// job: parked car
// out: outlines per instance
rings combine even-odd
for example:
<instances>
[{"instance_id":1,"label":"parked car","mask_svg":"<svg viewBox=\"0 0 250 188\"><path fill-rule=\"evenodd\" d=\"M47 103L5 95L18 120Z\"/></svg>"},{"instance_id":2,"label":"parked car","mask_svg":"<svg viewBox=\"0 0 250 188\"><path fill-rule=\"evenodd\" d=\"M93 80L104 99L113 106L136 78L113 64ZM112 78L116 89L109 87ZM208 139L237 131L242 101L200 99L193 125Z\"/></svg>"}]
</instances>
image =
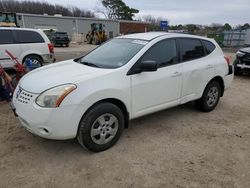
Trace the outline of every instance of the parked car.
<instances>
[{"instance_id":1,"label":"parked car","mask_svg":"<svg viewBox=\"0 0 250 188\"><path fill-rule=\"evenodd\" d=\"M34 29L14 28L0 28L0 62L3 68L8 69L12 68L13 63L9 57L5 54L5 50L10 51L17 59L20 63L24 63L28 59L35 65L41 66L45 63L52 63L54 60L54 48L50 41L47 37L42 31Z\"/></svg>"},{"instance_id":2,"label":"parked car","mask_svg":"<svg viewBox=\"0 0 250 188\"><path fill-rule=\"evenodd\" d=\"M115 38L95 49L84 57L55 64L34 70L23 77L14 93L13 102L13 108L25 128L32 133L48 139L71 139L77 137L80 144L95 152L106 150L115 144L121 135L124 128L128 127L128 121L155 112L192 101L196 101L198 108L204 112L208 112L214 109L225 91L230 85L233 79L233 70L228 59L224 57L222 50L214 40L191 35L157 32L127 35Z\"/></svg>"},{"instance_id":3,"label":"parked car","mask_svg":"<svg viewBox=\"0 0 250 188\"><path fill-rule=\"evenodd\" d=\"M51 41L55 46L58 45L62 46L65 45L68 47L70 42L67 32L55 32L51 34Z\"/></svg>"},{"instance_id":4,"label":"parked car","mask_svg":"<svg viewBox=\"0 0 250 188\"><path fill-rule=\"evenodd\" d=\"M250 72L250 47L246 48L244 48L237 51L236 55L236 59L234 63L235 75L240 75L245 72Z\"/></svg>"}]
</instances>

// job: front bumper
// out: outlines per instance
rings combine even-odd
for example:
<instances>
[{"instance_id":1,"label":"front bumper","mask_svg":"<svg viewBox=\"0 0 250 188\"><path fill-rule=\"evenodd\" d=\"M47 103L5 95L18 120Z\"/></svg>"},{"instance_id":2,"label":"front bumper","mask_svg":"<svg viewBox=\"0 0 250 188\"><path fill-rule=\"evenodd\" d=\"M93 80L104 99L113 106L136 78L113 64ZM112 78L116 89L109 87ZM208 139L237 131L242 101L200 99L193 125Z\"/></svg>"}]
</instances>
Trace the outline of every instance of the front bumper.
<instances>
[{"instance_id":1,"label":"front bumper","mask_svg":"<svg viewBox=\"0 0 250 188\"><path fill-rule=\"evenodd\" d=\"M250 70L250 53L239 51L238 51L236 55L236 59L235 66L240 68L242 70Z\"/></svg>"},{"instance_id":2,"label":"front bumper","mask_svg":"<svg viewBox=\"0 0 250 188\"><path fill-rule=\"evenodd\" d=\"M79 123L82 116L82 106L78 105L73 105L56 108L42 108L38 106L35 102L35 100L38 96L38 94L30 93L26 91L22 90L21 92L17 90L14 94L12 102L13 108L19 119L23 127L30 132L43 138L60 140L71 139L76 137Z\"/></svg>"},{"instance_id":3,"label":"front bumper","mask_svg":"<svg viewBox=\"0 0 250 188\"><path fill-rule=\"evenodd\" d=\"M55 40L54 43L57 44L69 44L70 42L71 41L63 40Z\"/></svg>"},{"instance_id":4,"label":"front bumper","mask_svg":"<svg viewBox=\"0 0 250 188\"><path fill-rule=\"evenodd\" d=\"M225 90L228 89L233 81L234 77L234 69L233 65L229 65L229 71L227 75L225 76L224 77L224 88Z\"/></svg>"},{"instance_id":5,"label":"front bumper","mask_svg":"<svg viewBox=\"0 0 250 188\"><path fill-rule=\"evenodd\" d=\"M242 69L250 69L250 65L244 64L237 64L236 66Z\"/></svg>"}]
</instances>

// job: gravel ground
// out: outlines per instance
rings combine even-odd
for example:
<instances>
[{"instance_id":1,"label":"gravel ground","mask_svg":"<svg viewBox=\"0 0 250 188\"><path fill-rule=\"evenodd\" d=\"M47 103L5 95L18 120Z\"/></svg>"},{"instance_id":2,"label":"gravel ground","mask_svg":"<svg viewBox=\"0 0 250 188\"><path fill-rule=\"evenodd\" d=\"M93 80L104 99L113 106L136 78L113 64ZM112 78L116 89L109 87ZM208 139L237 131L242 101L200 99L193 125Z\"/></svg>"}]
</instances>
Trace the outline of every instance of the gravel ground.
<instances>
[{"instance_id":1,"label":"gravel ground","mask_svg":"<svg viewBox=\"0 0 250 188\"><path fill-rule=\"evenodd\" d=\"M92 153L81 147L76 140L60 141L46 140L33 135L22 128L7 104L0 104L0 187L73 187L155 187L172 187L181 188L192 187L196 188L205 187L245 188L250 186L250 113L250 76L246 76L236 77L231 88L227 91L214 112L206 113L199 112L191 103L156 113L130 122L130 127L124 133L116 145L107 151L99 153ZM72 54L82 54L82 50L73 51L71 46L70 48L56 49L56 53L62 59L72 58ZM87 50L94 47L90 45Z\"/></svg>"},{"instance_id":2,"label":"gravel ground","mask_svg":"<svg viewBox=\"0 0 250 188\"><path fill-rule=\"evenodd\" d=\"M57 63L59 61L61 61L71 59L73 59L77 57L80 57L84 55L89 51L97 47L98 46L86 44L79 45L77 44L70 44L70 47L56 47L55 50L55 55Z\"/></svg>"}]
</instances>

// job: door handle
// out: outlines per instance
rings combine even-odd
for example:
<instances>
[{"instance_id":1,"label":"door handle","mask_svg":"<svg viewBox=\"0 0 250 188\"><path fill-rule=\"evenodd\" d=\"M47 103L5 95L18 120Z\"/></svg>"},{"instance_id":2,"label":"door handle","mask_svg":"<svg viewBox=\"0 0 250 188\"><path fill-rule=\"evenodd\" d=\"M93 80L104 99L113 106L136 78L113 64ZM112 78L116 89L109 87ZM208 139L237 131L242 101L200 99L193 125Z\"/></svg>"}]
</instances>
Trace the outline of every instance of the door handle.
<instances>
[{"instance_id":1,"label":"door handle","mask_svg":"<svg viewBox=\"0 0 250 188\"><path fill-rule=\"evenodd\" d=\"M177 72L175 72L170 76L173 77L178 77L182 75L181 72L175 71Z\"/></svg>"},{"instance_id":2,"label":"door handle","mask_svg":"<svg viewBox=\"0 0 250 188\"><path fill-rule=\"evenodd\" d=\"M210 69L214 68L214 66L210 64L208 64L206 68L206 69Z\"/></svg>"}]
</instances>

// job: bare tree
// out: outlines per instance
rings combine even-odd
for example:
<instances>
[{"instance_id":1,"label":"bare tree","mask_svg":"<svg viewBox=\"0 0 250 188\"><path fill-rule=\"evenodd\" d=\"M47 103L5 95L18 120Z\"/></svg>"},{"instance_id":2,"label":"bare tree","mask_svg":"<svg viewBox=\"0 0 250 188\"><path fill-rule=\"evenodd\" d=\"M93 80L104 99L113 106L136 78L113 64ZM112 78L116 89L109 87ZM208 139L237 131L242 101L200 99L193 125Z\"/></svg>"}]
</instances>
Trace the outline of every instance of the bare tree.
<instances>
[{"instance_id":1,"label":"bare tree","mask_svg":"<svg viewBox=\"0 0 250 188\"><path fill-rule=\"evenodd\" d=\"M166 18L161 17L157 17L150 15L143 15L143 16L138 18L140 22L141 21L146 22L150 24L150 30L154 31L158 31L161 30L160 26L160 22L163 21L168 21L168 19Z\"/></svg>"},{"instance_id":2,"label":"bare tree","mask_svg":"<svg viewBox=\"0 0 250 188\"><path fill-rule=\"evenodd\" d=\"M21 13L40 14L45 14L45 13L49 15L60 14L64 16L86 17L95 17L95 15L93 12L84 10L74 6L66 7L61 5L55 4L57 5L49 4L48 2L34 1L28 0L24 1L12 0L1 0L0 3L0 12L14 12Z\"/></svg>"}]
</instances>

